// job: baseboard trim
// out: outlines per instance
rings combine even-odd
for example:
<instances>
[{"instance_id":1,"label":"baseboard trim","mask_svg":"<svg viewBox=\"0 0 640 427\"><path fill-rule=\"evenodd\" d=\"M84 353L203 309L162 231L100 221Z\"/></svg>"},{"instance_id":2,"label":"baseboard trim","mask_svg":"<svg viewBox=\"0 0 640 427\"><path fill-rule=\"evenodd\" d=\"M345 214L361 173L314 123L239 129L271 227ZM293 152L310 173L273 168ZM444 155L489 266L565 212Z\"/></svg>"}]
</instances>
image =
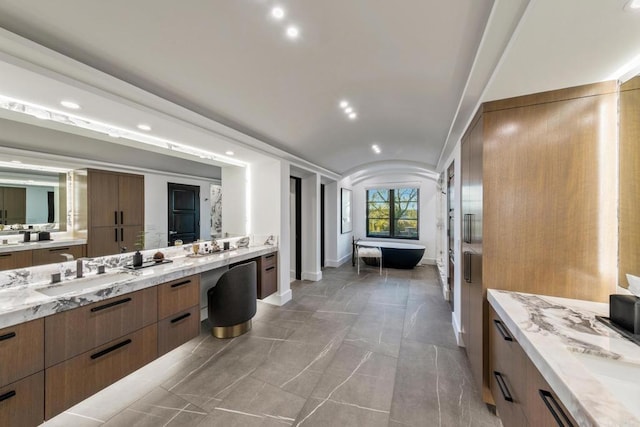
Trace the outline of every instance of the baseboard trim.
<instances>
[{"instance_id":1,"label":"baseboard trim","mask_svg":"<svg viewBox=\"0 0 640 427\"><path fill-rule=\"evenodd\" d=\"M331 267L335 268L339 267L348 262L351 260L351 254L347 254L338 260L325 260L325 264L327 267Z\"/></svg>"},{"instance_id":2,"label":"baseboard trim","mask_svg":"<svg viewBox=\"0 0 640 427\"><path fill-rule=\"evenodd\" d=\"M281 306L289 302L292 298L292 293L290 289L282 294L275 293L262 300L264 302L272 305Z\"/></svg>"},{"instance_id":3,"label":"baseboard trim","mask_svg":"<svg viewBox=\"0 0 640 427\"><path fill-rule=\"evenodd\" d=\"M303 272L301 276L302 280L316 281L320 281L322 278L322 271L317 271L319 272Z\"/></svg>"},{"instance_id":4,"label":"baseboard trim","mask_svg":"<svg viewBox=\"0 0 640 427\"><path fill-rule=\"evenodd\" d=\"M455 336L457 345L460 347L465 347L464 340L463 342L461 330L458 324L457 325L457 320L455 314L455 312L452 312L452 320L451 318L453 331Z\"/></svg>"}]
</instances>

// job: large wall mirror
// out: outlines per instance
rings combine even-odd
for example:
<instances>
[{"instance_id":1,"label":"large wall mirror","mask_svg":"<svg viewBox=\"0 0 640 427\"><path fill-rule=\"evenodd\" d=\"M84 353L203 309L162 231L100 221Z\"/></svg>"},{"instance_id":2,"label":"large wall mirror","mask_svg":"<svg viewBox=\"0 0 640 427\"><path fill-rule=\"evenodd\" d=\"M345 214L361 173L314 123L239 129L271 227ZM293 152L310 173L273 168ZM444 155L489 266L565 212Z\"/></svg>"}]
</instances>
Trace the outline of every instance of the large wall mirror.
<instances>
[{"instance_id":1,"label":"large wall mirror","mask_svg":"<svg viewBox=\"0 0 640 427\"><path fill-rule=\"evenodd\" d=\"M0 167L0 235L18 234L22 230L27 229L57 231L65 231L67 203L66 192L66 173L49 172L24 168L16 168Z\"/></svg>"}]
</instances>

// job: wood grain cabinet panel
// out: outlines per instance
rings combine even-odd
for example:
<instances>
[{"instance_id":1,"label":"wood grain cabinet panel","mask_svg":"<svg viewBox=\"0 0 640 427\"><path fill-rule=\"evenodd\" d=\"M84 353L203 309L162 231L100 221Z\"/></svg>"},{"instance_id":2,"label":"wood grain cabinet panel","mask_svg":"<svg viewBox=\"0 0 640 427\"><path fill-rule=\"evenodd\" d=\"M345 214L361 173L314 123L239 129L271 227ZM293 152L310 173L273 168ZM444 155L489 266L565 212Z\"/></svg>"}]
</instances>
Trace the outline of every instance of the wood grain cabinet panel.
<instances>
[{"instance_id":1,"label":"wood grain cabinet panel","mask_svg":"<svg viewBox=\"0 0 640 427\"><path fill-rule=\"evenodd\" d=\"M195 337L199 335L200 331L200 315L199 304L177 313L176 313L158 322L158 357L174 349Z\"/></svg>"},{"instance_id":2,"label":"wood grain cabinet panel","mask_svg":"<svg viewBox=\"0 0 640 427\"><path fill-rule=\"evenodd\" d=\"M126 334L156 322L157 318L157 290L155 286L143 290L123 295L49 316L45 320L45 365L49 367Z\"/></svg>"},{"instance_id":3,"label":"wood grain cabinet panel","mask_svg":"<svg viewBox=\"0 0 640 427\"><path fill-rule=\"evenodd\" d=\"M45 418L49 419L54 416L148 363L157 358L157 323L153 323L145 328L119 338L51 367L46 370L45 411Z\"/></svg>"},{"instance_id":4,"label":"wood grain cabinet panel","mask_svg":"<svg viewBox=\"0 0 640 427\"><path fill-rule=\"evenodd\" d=\"M200 291L200 275L193 275L162 284L158 286L158 318L163 319L185 310L195 305L199 305Z\"/></svg>"},{"instance_id":5,"label":"wood grain cabinet panel","mask_svg":"<svg viewBox=\"0 0 640 427\"><path fill-rule=\"evenodd\" d=\"M44 418L44 371L39 372L14 383L0 387L0 426L15 427L31 427L40 425Z\"/></svg>"},{"instance_id":6,"label":"wood grain cabinet panel","mask_svg":"<svg viewBox=\"0 0 640 427\"><path fill-rule=\"evenodd\" d=\"M263 299L277 291L277 253L270 253L261 257L257 258L258 263L257 268L258 283L257 294L259 299Z\"/></svg>"},{"instance_id":7,"label":"wood grain cabinet panel","mask_svg":"<svg viewBox=\"0 0 640 427\"><path fill-rule=\"evenodd\" d=\"M0 253L0 271L5 270L9 270L13 269L30 267L32 264L32 250L26 250L24 251L18 251L12 252Z\"/></svg>"},{"instance_id":8,"label":"wood grain cabinet panel","mask_svg":"<svg viewBox=\"0 0 640 427\"><path fill-rule=\"evenodd\" d=\"M33 250L33 257L32 266L54 263L58 263L66 261L66 258L61 255L64 254L71 254L76 259L86 256L86 245L69 245L71 246L58 247L54 248L38 249Z\"/></svg>"},{"instance_id":9,"label":"wood grain cabinet panel","mask_svg":"<svg viewBox=\"0 0 640 427\"><path fill-rule=\"evenodd\" d=\"M44 319L38 319L32 321L20 324L0 330L0 386L11 383L44 369Z\"/></svg>"}]
</instances>

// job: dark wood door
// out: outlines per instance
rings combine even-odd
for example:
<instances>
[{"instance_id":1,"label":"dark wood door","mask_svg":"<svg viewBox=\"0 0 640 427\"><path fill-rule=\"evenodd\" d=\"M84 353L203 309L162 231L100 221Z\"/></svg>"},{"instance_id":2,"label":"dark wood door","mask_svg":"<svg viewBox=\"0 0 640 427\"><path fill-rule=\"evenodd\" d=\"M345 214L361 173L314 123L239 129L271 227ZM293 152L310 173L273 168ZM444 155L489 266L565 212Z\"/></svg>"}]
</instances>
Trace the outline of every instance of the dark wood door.
<instances>
[{"instance_id":1,"label":"dark wood door","mask_svg":"<svg viewBox=\"0 0 640 427\"><path fill-rule=\"evenodd\" d=\"M185 243L189 243L199 239L200 223L200 187L181 184L168 183L168 227L169 245L173 246L176 239L180 239Z\"/></svg>"}]
</instances>

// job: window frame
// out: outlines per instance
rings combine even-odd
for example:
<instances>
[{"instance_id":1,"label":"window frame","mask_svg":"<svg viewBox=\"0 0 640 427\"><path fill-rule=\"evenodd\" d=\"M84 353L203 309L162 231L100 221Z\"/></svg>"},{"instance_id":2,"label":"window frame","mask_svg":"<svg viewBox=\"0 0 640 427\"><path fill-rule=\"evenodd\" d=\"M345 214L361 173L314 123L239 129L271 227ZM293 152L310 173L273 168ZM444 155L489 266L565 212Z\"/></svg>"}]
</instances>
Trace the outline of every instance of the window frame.
<instances>
[{"instance_id":1,"label":"window frame","mask_svg":"<svg viewBox=\"0 0 640 427\"><path fill-rule=\"evenodd\" d=\"M409 187L386 188L382 187L366 189L365 195L366 211L366 237L386 239L419 240L420 232L420 187ZM403 189L414 189L417 191L416 198L416 233L415 237L409 236L402 236L396 235L396 220L395 216L396 194L396 190L401 190ZM383 190L381 189L389 190L389 201L387 202L389 211L389 236L383 236L375 234L371 234L369 227L370 218L369 217L369 205L370 207L369 194L370 191ZM384 202L375 202L378 203L386 203Z\"/></svg>"}]
</instances>

